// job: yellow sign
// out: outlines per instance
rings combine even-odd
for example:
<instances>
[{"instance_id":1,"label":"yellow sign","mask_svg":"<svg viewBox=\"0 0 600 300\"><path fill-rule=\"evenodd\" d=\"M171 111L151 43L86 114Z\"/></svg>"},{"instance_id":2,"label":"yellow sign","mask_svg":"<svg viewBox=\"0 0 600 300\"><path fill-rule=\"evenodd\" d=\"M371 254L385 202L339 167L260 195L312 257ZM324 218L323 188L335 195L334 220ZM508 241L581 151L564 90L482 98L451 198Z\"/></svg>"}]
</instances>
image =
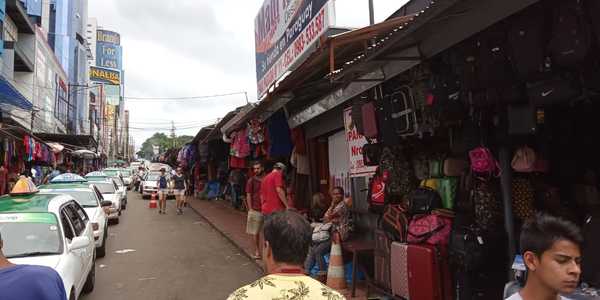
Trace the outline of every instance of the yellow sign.
<instances>
[{"instance_id":1,"label":"yellow sign","mask_svg":"<svg viewBox=\"0 0 600 300\"><path fill-rule=\"evenodd\" d=\"M103 68L96 67L92 66L91 68L90 66L90 80L95 82L99 82L117 85L120 85L121 82L120 77L120 72L116 70L114 70Z\"/></svg>"}]
</instances>

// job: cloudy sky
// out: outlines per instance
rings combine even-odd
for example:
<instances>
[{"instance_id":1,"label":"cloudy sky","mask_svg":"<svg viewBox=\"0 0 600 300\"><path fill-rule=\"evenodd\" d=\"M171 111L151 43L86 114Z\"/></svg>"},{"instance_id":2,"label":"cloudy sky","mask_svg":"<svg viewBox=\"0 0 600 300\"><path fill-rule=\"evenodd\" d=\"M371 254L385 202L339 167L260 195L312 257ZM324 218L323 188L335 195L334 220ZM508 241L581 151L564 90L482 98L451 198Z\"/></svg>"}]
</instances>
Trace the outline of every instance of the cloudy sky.
<instances>
[{"instance_id":1,"label":"cloudy sky","mask_svg":"<svg viewBox=\"0 0 600 300\"><path fill-rule=\"evenodd\" d=\"M105 29L119 32L124 50L125 88L126 97L185 97L247 91L250 102L256 101L256 84L254 50L254 18L264 0L90 0L89 16L98 18L98 25ZM175 121L177 135L195 135L199 128L212 123L234 108L246 104L244 94L211 99L174 101L126 99L126 108L130 110L132 133L138 146L156 131L168 133L171 121ZM368 0L336 0L336 25L346 27L361 27L368 24ZM407 1L403 0L375 0L375 16L377 22L382 21Z\"/></svg>"}]
</instances>

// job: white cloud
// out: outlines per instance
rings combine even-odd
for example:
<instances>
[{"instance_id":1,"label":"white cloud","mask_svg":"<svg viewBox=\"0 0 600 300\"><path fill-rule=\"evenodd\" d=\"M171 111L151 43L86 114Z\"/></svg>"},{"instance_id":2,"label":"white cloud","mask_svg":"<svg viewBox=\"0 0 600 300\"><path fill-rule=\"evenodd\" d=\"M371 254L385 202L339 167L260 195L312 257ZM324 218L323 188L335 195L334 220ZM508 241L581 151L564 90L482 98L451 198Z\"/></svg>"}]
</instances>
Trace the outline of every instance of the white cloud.
<instances>
[{"instance_id":1,"label":"white cloud","mask_svg":"<svg viewBox=\"0 0 600 300\"><path fill-rule=\"evenodd\" d=\"M131 97L180 97L217 94L239 91L247 91L251 101L256 100L256 84L254 54L254 18L263 0L175 0L171 1L153 0L91 0L89 15L97 18L100 26L120 33L124 50L125 94ZM132 128L151 128L147 130L133 129L132 133L138 146L156 131L168 132L169 121L173 120L182 128L208 123L223 116L229 111L245 103L245 97L241 95L205 100L175 101L171 102L126 100L126 108L130 110ZM336 0L338 24L344 26L364 26L368 24L368 0ZM375 0L376 21L383 21L406 1ZM178 135L184 134L195 135L199 127L176 131Z\"/></svg>"}]
</instances>

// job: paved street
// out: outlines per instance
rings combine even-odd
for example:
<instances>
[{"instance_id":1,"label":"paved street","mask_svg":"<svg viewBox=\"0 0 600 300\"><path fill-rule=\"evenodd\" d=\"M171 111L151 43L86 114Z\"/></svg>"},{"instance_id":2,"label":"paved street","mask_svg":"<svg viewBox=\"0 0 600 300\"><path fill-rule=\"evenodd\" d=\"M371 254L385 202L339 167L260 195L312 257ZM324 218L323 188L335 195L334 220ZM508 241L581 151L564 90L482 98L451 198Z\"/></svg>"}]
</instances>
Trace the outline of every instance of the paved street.
<instances>
[{"instance_id":1,"label":"paved street","mask_svg":"<svg viewBox=\"0 0 600 300\"><path fill-rule=\"evenodd\" d=\"M245 256L234 246L206 223L201 217L191 210L187 210L184 216L177 216L174 209L175 201L169 201L166 215L159 215L155 209L151 210L147 208L148 200L142 200L138 193L130 192L128 208L121 218L120 224L111 226L109 230L110 235L106 257L96 261L96 288L91 294L82 296L83 300L109 299L113 300L130 299L223 299L234 289L259 277L261 273L254 263ZM136 251L120 254L115 251L129 249Z\"/></svg>"}]
</instances>

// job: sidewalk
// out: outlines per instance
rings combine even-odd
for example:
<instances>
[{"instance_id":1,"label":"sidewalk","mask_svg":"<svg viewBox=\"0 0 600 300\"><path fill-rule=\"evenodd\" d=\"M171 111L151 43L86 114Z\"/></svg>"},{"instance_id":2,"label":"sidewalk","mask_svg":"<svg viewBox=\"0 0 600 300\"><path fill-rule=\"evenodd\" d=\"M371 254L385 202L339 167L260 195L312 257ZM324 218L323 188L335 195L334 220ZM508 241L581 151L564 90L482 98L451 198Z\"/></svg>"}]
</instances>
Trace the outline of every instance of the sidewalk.
<instances>
[{"instance_id":1,"label":"sidewalk","mask_svg":"<svg viewBox=\"0 0 600 300\"><path fill-rule=\"evenodd\" d=\"M246 225L246 213L235 210L224 200L211 201L199 199L195 197L188 201L189 206L200 215L206 219L209 224L222 234L242 251L247 256L251 259L254 252L251 236L247 235L245 231ZM343 292L347 299L366 300L366 289L359 284L357 288L357 297L351 298L349 289ZM255 261L258 266L263 268L262 261Z\"/></svg>"}]
</instances>

